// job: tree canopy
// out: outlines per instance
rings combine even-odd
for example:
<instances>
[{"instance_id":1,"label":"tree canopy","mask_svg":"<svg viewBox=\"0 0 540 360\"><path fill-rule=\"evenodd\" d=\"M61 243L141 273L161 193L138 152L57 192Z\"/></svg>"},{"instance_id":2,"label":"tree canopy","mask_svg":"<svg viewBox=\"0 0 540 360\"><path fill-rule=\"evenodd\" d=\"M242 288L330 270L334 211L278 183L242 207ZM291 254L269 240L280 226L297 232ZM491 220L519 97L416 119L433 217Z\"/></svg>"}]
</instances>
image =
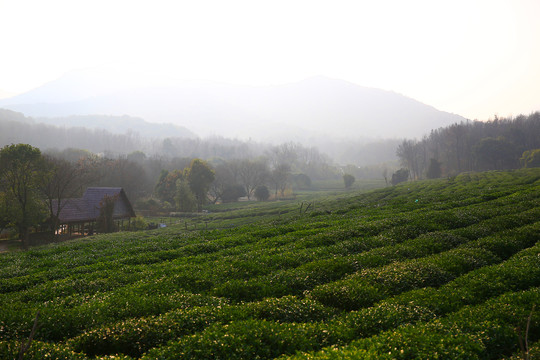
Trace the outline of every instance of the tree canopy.
<instances>
[{"instance_id":1,"label":"tree canopy","mask_svg":"<svg viewBox=\"0 0 540 360\"><path fill-rule=\"evenodd\" d=\"M197 207L198 211L202 211L202 207L206 200L207 194L210 188L211 183L215 180L215 174L214 172L208 163L200 159L193 159L190 165L190 167L185 170L185 177L188 182L191 189L197 201Z\"/></svg>"},{"instance_id":2,"label":"tree canopy","mask_svg":"<svg viewBox=\"0 0 540 360\"><path fill-rule=\"evenodd\" d=\"M6 210L12 223L18 228L19 234L19 238L24 241L28 239L29 228L40 223L44 218L46 214L44 204L41 200L39 193L39 185L45 181L48 176L40 150L27 144L14 144L6 146L0 150L0 186L4 194L2 198L3 204L0 206Z\"/></svg>"}]
</instances>

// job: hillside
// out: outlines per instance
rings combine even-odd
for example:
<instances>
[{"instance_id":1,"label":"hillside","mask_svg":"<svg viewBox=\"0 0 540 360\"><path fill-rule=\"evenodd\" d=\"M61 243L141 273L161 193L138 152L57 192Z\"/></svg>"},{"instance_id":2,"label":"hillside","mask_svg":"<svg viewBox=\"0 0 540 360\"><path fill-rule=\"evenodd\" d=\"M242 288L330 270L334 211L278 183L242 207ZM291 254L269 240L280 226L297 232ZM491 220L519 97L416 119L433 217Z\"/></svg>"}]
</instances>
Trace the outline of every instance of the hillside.
<instances>
[{"instance_id":1,"label":"hillside","mask_svg":"<svg viewBox=\"0 0 540 360\"><path fill-rule=\"evenodd\" d=\"M300 201L249 204L250 208L227 211L217 206L199 222L207 224L208 231L186 231L184 224L154 231L105 235L18 252L0 254L0 359L16 358L22 339L27 339L37 312L39 325L25 359L275 359L409 359L413 358L482 359L521 358L519 342L526 338L533 354L540 354L540 220L540 167L508 172L465 173L453 178L414 182L364 193L344 192Z\"/></svg>"},{"instance_id":2,"label":"hillside","mask_svg":"<svg viewBox=\"0 0 540 360\"><path fill-rule=\"evenodd\" d=\"M34 117L65 117L73 115L93 115L98 114L122 116L127 115L139 117L151 122L168 122L185 127L201 136L213 135L270 142L299 141L303 142L323 140L333 137L351 139L409 137L422 137L427 129L434 129L466 120L461 116L444 112L400 94L385 90L363 87L346 81L321 77L310 78L300 82L271 86L236 86L219 83L198 81L182 82L165 86L135 86L130 88L93 74L74 72L31 91L12 98L0 100L0 106Z\"/></svg>"}]
</instances>

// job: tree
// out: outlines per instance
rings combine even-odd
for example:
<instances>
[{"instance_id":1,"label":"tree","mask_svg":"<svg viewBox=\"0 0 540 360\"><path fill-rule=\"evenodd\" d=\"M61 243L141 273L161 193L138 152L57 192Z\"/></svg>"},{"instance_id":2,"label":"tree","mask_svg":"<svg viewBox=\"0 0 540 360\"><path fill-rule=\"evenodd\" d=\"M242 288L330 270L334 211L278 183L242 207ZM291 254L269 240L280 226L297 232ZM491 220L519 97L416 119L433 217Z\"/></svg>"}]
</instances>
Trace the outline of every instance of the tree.
<instances>
[{"instance_id":1,"label":"tree","mask_svg":"<svg viewBox=\"0 0 540 360\"><path fill-rule=\"evenodd\" d=\"M99 216L97 220L97 227L99 232L104 233L110 233L115 230L115 226L113 217L114 213L115 204L118 197L117 195L111 196L105 195L103 199L100 202L100 206L99 210L100 212Z\"/></svg>"},{"instance_id":2,"label":"tree","mask_svg":"<svg viewBox=\"0 0 540 360\"><path fill-rule=\"evenodd\" d=\"M176 195L176 186L177 180L183 178L183 172L180 170L175 170L170 172L166 170L162 170L157 184L154 190L156 197L161 200L171 203L171 204L175 202L174 198Z\"/></svg>"},{"instance_id":3,"label":"tree","mask_svg":"<svg viewBox=\"0 0 540 360\"><path fill-rule=\"evenodd\" d=\"M260 201L265 201L269 199L270 195L270 193L267 186L263 185L258 185L254 192L255 197Z\"/></svg>"},{"instance_id":4,"label":"tree","mask_svg":"<svg viewBox=\"0 0 540 360\"><path fill-rule=\"evenodd\" d=\"M240 182L244 186L247 197L250 199L254 191L259 185L263 185L268 177L268 173L266 161L262 160L242 160L239 165L238 174Z\"/></svg>"},{"instance_id":5,"label":"tree","mask_svg":"<svg viewBox=\"0 0 540 360\"><path fill-rule=\"evenodd\" d=\"M409 176L409 170L404 168L402 168L398 170L392 175L392 177L391 181L392 185L396 185L402 182L404 182L408 180Z\"/></svg>"},{"instance_id":6,"label":"tree","mask_svg":"<svg viewBox=\"0 0 540 360\"><path fill-rule=\"evenodd\" d=\"M482 139L474 146L474 150L479 168L483 170L497 170L515 168L518 163L519 156L515 145L507 141L504 137L492 138L488 137Z\"/></svg>"},{"instance_id":7,"label":"tree","mask_svg":"<svg viewBox=\"0 0 540 360\"><path fill-rule=\"evenodd\" d=\"M431 157L429 166L426 175L427 178L430 179L440 178L442 174L441 163L437 160Z\"/></svg>"},{"instance_id":8,"label":"tree","mask_svg":"<svg viewBox=\"0 0 540 360\"><path fill-rule=\"evenodd\" d=\"M239 184L232 184L234 185L229 185L224 188L223 192L221 197L223 202L236 202L241 197L246 196L246 194L245 190L243 186Z\"/></svg>"},{"instance_id":9,"label":"tree","mask_svg":"<svg viewBox=\"0 0 540 360\"><path fill-rule=\"evenodd\" d=\"M49 214L49 221L53 230L58 228L58 221L60 212L65 204L64 199L75 197L79 193L81 192L84 185L91 180L87 175L93 171L93 163L85 159L81 159L75 163L70 162L59 158L55 158L46 155L44 158L45 165L49 172L49 175L46 180L40 183L40 190L45 197Z\"/></svg>"},{"instance_id":10,"label":"tree","mask_svg":"<svg viewBox=\"0 0 540 360\"><path fill-rule=\"evenodd\" d=\"M197 205L197 200L191 189L187 180L181 178L177 180L176 187L176 192L175 201L177 210L183 212L191 212L196 209Z\"/></svg>"},{"instance_id":11,"label":"tree","mask_svg":"<svg viewBox=\"0 0 540 360\"><path fill-rule=\"evenodd\" d=\"M0 233L6 228L10 226L13 220L11 215L11 211L9 210L14 206L10 203L10 199L5 192L0 191Z\"/></svg>"},{"instance_id":12,"label":"tree","mask_svg":"<svg viewBox=\"0 0 540 360\"><path fill-rule=\"evenodd\" d=\"M137 163L140 165L144 163L144 162L147 158L146 154L144 152L137 150L139 151L135 151L127 155L127 160L130 161Z\"/></svg>"},{"instance_id":13,"label":"tree","mask_svg":"<svg viewBox=\"0 0 540 360\"><path fill-rule=\"evenodd\" d=\"M411 140L403 140L402 144L399 145L396 151L396 154L400 160L401 165L409 169L412 173L413 179L417 179L419 174L418 163L418 142Z\"/></svg>"},{"instance_id":14,"label":"tree","mask_svg":"<svg viewBox=\"0 0 540 360\"><path fill-rule=\"evenodd\" d=\"M387 180L388 174L388 169L385 167L382 172L383 177L385 181L386 186L388 186L388 178Z\"/></svg>"},{"instance_id":15,"label":"tree","mask_svg":"<svg viewBox=\"0 0 540 360\"><path fill-rule=\"evenodd\" d=\"M221 200L225 202L224 196L226 196L226 192L230 189L236 185L241 187L241 185L237 185L235 181L233 172L230 167L228 163L221 163L214 167L215 175L215 179L212 183L210 187L209 194L214 204ZM244 195L240 195L235 197L237 198ZM229 201L235 201L230 198Z\"/></svg>"},{"instance_id":16,"label":"tree","mask_svg":"<svg viewBox=\"0 0 540 360\"><path fill-rule=\"evenodd\" d=\"M96 186L115 187L122 187L130 199L136 200L147 195L145 191L149 184L144 168L136 162L130 161L125 157L120 157L116 159L102 159L98 164L98 168L99 178L96 182ZM171 179L170 182L172 195L171 198L174 198L175 179Z\"/></svg>"},{"instance_id":17,"label":"tree","mask_svg":"<svg viewBox=\"0 0 540 360\"><path fill-rule=\"evenodd\" d=\"M39 195L39 183L45 181L47 174L40 150L27 144L6 145L0 152L0 186L4 192L3 201L10 206L9 211L9 215L13 223L18 229L19 237L24 243L28 238L30 227L40 224L44 217L45 211L44 207Z\"/></svg>"},{"instance_id":18,"label":"tree","mask_svg":"<svg viewBox=\"0 0 540 360\"><path fill-rule=\"evenodd\" d=\"M190 167L186 169L185 173L185 177L188 182L191 189L197 201L197 209L199 212L202 211L202 207L206 200L209 189L211 184L215 178L215 173L211 168L209 164L202 160L198 159L193 159L190 165Z\"/></svg>"},{"instance_id":19,"label":"tree","mask_svg":"<svg viewBox=\"0 0 540 360\"><path fill-rule=\"evenodd\" d=\"M524 168L540 167L540 149L537 149L533 150L528 150L523 153L521 158L519 159Z\"/></svg>"},{"instance_id":20,"label":"tree","mask_svg":"<svg viewBox=\"0 0 540 360\"><path fill-rule=\"evenodd\" d=\"M344 174L343 176L344 184L346 189L349 189L355 181L355 177L352 175L348 174Z\"/></svg>"},{"instance_id":21,"label":"tree","mask_svg":"<svg viewBox=\"0 0 540 360\"><path fill-rule=\"evenodd\" d=\"M269 179L274 187L275 191L275 197L277 198L279 190L282 197L283 197L288 184L291 170L291 168L288 164L283 163L279 164L271 171Z\"/></svg>"}]
</instances>

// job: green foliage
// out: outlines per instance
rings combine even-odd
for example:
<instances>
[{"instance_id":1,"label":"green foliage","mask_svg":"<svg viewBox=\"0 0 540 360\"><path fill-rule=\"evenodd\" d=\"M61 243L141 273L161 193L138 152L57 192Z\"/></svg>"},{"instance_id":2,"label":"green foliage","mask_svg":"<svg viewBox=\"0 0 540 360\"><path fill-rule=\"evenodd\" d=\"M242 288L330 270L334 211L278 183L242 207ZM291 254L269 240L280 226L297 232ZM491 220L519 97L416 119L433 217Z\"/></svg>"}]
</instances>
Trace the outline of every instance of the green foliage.
<instances>
[{"instance_id":1,"label":"green foliage","mask_svg":"<svg viewBox=\"0 0 540 360\"><path fill-rule=\"evenodd\" d=\"M171 172L166 170L162 170L157 184L156 185L154 191L157 198L165 202L174 203L174 198L176 194L176 185L178 180L183 178L183 170L175 170Z\"/></svg>"},{"instance_id":2,"label":"green foliage","mask_svg":"<svg viewBox=\"0 0 540 360\"><path fill-rule=\"evenodd\" d=\"M223 202L233 202L237 201L241 197L246 196L246 194L245 190L243 186L239 184L234 184L236 185L229 185L224 188L221 198Z\"/></svg>"},{"instance_id":3,"label":"green foliage","mask_svg":"<svg viewBox=\"0 0 540 360\"><path fill-rule=\"evenodd\" d=\"M187 181L183 179L178 179L176 183L176 194L175 196L176 210L183 212L190 212L194 211L197 207L197 200L190 187Z\"/></svg>"},{"instance_id":4,"label":"green foliage","mask_svg":"<svg viewBox=\"0 0 540 360\"><path fill-rule=\"evenodd\" d=\"M148 223L143 216L136 216L131 222L131 229L134 230L144 230L148 229Z\"/></svg>"},{"instance_id":5,"label":"green foliage","mask_svg":"<svg viewBox=\"0 0 540 360\"><path fill-rule=\"evenodd\" d=\"M19 238L24 241L28 238L30 227L38 225L45 219L46 211L44 204L41 200L39 190L39 185L46 180L48 174L44 165L44 160L39 149L26 144L7 145L0 150L0 191L4 193L0 197L1 218L0 220L4 226L10 223L16 226L19 233Z\"/></svg>"},{"instance_id":6,"label":"green foliage","mask_svg":"<svg viewBox=\"0 0 540 360\"><path fill-rule=\"evenodd\" d=\"M265 201L269 199L270 195L270 193L268 187L264 185L259 185L255 190L254 194L256 198L260 201Z\"/></svg>"},{"instance_id":7,"label":"green foliage","mask_svg":"<svg viewBox=\"0 0 540 360\"><path fill-rule=\"evenodd\" d=\"M402 182L404 182L408 180L409 176L409 170L404 168L397 170L393 175L392 173L392 177L391 181L392 185L396 185Z\"/></svg>"},{"instance_id":8,"label":"green foliage","mask_svg":"<svg viewBox=\"0 0 540 360\"><path fill-rule=\"evenodd\" d=\"M185 177L189 184L189 186L195 196L197 203L197 208L199 212L202 210L202 205L205 203L208 191L209 191L210 185L215 179L215 173L211 168L209 164L202 160L198 159L193 159L189 167L185 171Z\"/></svg>"},{"instance_id":9,"label":"green foliage","mask_svg":"<svg viewBox=\"0 0 540 360\"><path fill-rule=\"evenodd\" d=\"M479 168L483 170L490 169L503 169L514 168L517 163L517 159L519 155L517 155L518 151L515 145L508 141L503 137L494 138L488 137L480 140L474 147L474 153L479 163Z\"/></svg>"},{"instance_id":10,"label":"green foliage","mask_svg":"<svg viewBox=\"0 0 540 360\"><path fill-rule=\"evenodd\" d=\"M424 174L428 175L432 163L430 159L434 158L442 161L441 167L445 175L450 177L467 171L475 171L513 169L517 168L520 162L525 167L528 154L523 154L526 150L531 152L540 147L540 112L536 112L526 116L521 115L514 118L502 118L495 116L495 119L488 121L467 121L434 130L420 140L404 140L398 148L396 153L403 165L411 170L412 178L416 179Z\"/></svg>"},{"instance_id":11,"label":"green foliage","mask_svg":"<svg viewBox=\"0 0 540 360\"><path fill-rule=\"evenodd\" d=\"M294 354L299 348L309 350L318 348L320 342L332 335L321 333L316 324L299 324L279 323L262 320L247 320L243 321L235 321L225 325L217 324L209 327L202 332L189 337L185 337L162 348L157 348L149 351L142 359L191 359L195 358L200 359L218 358L229 359L271 359L283 354Z\"/></svg>"},{"instance_id":12,"label":"green foliage","mask_svg":"<svg viewBox=\"0 0 540 360\"><path fill-rule=\"evenodd\" d=\"M86 360L89 358L82 353L77 353L61 344L54 344L38 341L33 341L30 346L27 352L24 353L24 359L29 360L41 360L45 359L66 360ZM19 359L19 353L21 345L19 341L0 341L0 359ZM129 358L118 357L119 360L129 360Z\"/></svg>"},{"instance_id":13,"label":"green foliage","mask_svg":"<svg viewBox=\"0 0 540 360\"><path fill-rule=\"evenodd\" d=\"M355 181L355 177L353 175L349 174L344 174L343 177L344 184L346 189L348 189L352 186Z\"/></svg>"},{"instance_id":14,"label":"green foliage","mask_svg":"<svg viewBox=\"0 0 540 360\"><path fill-rule=\"evenodd\" d=\"M520 157L520 161L523 167L527 168L534 167L540 167L540 149L535 149L533 150L528 150L523 153L521 159Z\"/></svg>"},{"instance_id":15,"label":"green foliage","mask_svg":"<svg viewBox=\"0 0 540 360\"><path fill-rule=\"evenodd\" d=\"M519 335L523 336L528 317L540 294L540 242L540 169L532 168L506 172L466 173L454 178L415 182L365 193L338 191L338 195L301 198L312 203L317 216L306 216L298 211L298 201L233 203L213 205L209 214L193 215L192 221L209 221L208 230L186 230L183 223L152 231L104 234L80 240L0 254L0 358L15 358L22 340L27 339L36 313L40 309L39 327L26 357L72 359L292 358L329 359L349 358L394 359L424 358L495 359L519 355ZM532 314L528 339L534 352L540 338L539 311Z\"/></svg>"}]
</instances>

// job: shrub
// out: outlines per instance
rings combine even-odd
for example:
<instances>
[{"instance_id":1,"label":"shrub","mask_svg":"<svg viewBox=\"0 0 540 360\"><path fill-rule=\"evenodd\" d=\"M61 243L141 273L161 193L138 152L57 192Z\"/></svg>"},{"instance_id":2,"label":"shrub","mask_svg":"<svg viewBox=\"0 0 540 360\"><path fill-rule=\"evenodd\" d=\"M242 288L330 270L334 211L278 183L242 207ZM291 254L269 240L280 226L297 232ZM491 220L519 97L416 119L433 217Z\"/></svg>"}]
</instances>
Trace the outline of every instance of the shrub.
<instances>
[{"instance_id":1,"label":"shrub","mask_svg":"<svg viewBox=\"0 0 540 360\"><path fill-rule=\"evenodd\" d=\"M139 230L144 230L148 229L148 224L144 217L139 215L134 219L132 221L130 227L131 225L131 229L136 231Z\"/></svg>"},{"instance_id":2,"label":"shrub","mask_svg":"<svg viewBox=\"0 0 540 360\"><path fill-rule=\"evenodd\" d=\"M402 182L404 182L408 180L409 176L409 170L404 168L397 170L393 175L392 173L392 177L391 181L392 185L396 185Z\"/></svg>"},{"instance_id":3,"label":"shrub","mask_svg":"<svg viewBox=\"0 0 540 360\"><path fill-rule=\"evenodd\" d=\"M293 354L299 349L306 351L317 349L326 341L333 342L332 338L328 339L331 334L320 332L316 324L303 324L279 323L262 320L247 320L232 322L226 325L218 324L212 326L200 333L185 337L164 347L151 349L141 359L145 360L156 359L208 359L212 358L219 359L271 359L284 354Z\"/></svg>"},{"instance_id":4,"label":"shrub","mask_svg":"<svg viewBox=\"0 0 540 360\"><path fill-rule=\"evenodd\" d=\"M268 187L264 185L257 186L254 193L255 197L260 201L265 201L269 199L270 195L270 193Z\"/></svg>"},{"instance_id":5,"label":"shrub","mask_svg":"<svg viewBox=\"0 0 540 360\"><path fill-rule=\"evenodd\" d=\"M41 360L45 359L66 360L87 360L87 357L82 354L74 352L73 350L61 344L52 344L33 340L29 348L24 354L24 360ZM21 343L17 341L0 341L0 359L18 359Z\"/></svg>"},{"instance_id":6,"label":"shrub","mask_svg":"<svg viewBox=\"0 0 540 360\"><path fill-rule=\"evenodd\" d=\"M337 312L332 308L327 307L311 299L299 299L294 296L286 296L281 298L271 298L265 299L259 302L246 304L244 307L248 314L254 318L270 320L280 322L311 322L322 321L334 316Z\"/></svg>"},{"instance_id":7,"label":"shrub","mask_svg":"<svg viewBox=\"0 0 540 360\"><path fill-rule=\"evenodd\" d=\"M344 174L343 177L344 185L346 189L348 189L352 186L355 181L355 177L352 175L348 174Z\"/></svg>"}]
</instances>

